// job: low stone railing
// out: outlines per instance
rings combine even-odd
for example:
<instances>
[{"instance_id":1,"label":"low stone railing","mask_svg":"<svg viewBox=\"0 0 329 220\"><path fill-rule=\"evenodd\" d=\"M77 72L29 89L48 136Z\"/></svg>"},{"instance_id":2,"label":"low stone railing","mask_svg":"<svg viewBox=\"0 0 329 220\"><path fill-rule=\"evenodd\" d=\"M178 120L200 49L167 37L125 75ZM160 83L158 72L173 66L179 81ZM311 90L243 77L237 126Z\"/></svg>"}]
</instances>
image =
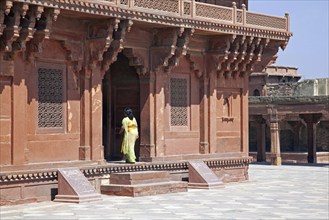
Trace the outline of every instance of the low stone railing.
<instances>
[{"instance_id":1,"label":"low stone railing","mask_svg":"<svg viewBox=\"0 0 329 220\"><path fill-rule=\"evenodd\" d=\"M169 15L200 20L208 20L217 23L224 23L249 27L262 28L281 31L289 31L289 15L287 14L283 17L271 16L247 11L245 5L242 5L242 9L237 9L236 4L233 3L232 7L227 7L203 3L192 0L163 0L159 1L147 0L104 0L99 2L116 5L121 8L128 8L132 10L140 11L150 13L150 10L154 10L154 13L158 14ZM82 0L85 2L93 2L90 0Z\"/></svg>"}]
</instances>

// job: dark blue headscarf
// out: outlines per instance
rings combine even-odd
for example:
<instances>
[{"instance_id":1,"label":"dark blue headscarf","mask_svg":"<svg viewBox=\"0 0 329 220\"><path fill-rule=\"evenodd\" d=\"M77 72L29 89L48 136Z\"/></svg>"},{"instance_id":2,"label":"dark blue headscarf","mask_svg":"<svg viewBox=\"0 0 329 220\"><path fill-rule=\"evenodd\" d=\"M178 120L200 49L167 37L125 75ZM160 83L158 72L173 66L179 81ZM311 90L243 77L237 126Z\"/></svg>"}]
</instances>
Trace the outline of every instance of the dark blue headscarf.
<instances>
[{"instance_id":1,"label":"dark blue headscarf","mask_svg":"<svg viewBox=\"0 0 329 220\"><path fill-rule=\"evenodd\" d=\"M134 117L132 109L131 109L127 107L127 108L124 109L124 114L131 120L133 120Z\"/></svg>"}]
</instances>

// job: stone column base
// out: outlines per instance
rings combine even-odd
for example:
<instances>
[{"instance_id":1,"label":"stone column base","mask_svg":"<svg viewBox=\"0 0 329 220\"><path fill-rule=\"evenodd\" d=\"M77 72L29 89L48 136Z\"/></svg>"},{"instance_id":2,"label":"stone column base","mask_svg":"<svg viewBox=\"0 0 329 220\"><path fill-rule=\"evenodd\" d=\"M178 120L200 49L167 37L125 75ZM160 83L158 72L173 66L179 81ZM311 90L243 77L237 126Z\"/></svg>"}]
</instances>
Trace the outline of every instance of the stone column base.
<instances>
[{"instance_id":1,"label":"stone column base","mask_svg":"<svg viewBox=\"0 0 329 220\"><path fill-rule=\"evenodd\" d=\"M273 156L275 157L271 157L271 165L275 165L279 166L282 165L282 160L280 156Z\"/></svg>"}]
</instances>

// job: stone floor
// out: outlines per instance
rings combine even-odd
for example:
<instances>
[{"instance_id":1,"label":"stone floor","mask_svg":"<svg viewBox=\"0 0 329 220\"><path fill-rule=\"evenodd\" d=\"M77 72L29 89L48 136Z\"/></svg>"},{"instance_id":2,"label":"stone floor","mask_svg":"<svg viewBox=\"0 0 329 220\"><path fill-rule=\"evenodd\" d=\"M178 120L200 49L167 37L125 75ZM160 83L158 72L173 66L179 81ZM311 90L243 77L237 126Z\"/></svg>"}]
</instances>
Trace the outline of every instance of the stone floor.
<instances>
[{"instance_id":1,"label":"stone floor","mask_svg":"<svg viewBox=\"0 0 329 220\"><path fill-rule=\"evenodd\" d=\"M155 219L170 219L174 220L189 219L267 219L309 219L313 220L322 219L329 220L329 165L325 164L316 166L300 165L268 166L270 165L251 164L249 172L250 180L242 183L234 183L226 184L224 189L200 190L194 189L187 192L134 198L128 197L102 196L103 201L83 204L71 204L48 202L0 207L0 220L26 219L34 220L63 219L132 219L136 220Z\"/></svg>"}]
</instances>

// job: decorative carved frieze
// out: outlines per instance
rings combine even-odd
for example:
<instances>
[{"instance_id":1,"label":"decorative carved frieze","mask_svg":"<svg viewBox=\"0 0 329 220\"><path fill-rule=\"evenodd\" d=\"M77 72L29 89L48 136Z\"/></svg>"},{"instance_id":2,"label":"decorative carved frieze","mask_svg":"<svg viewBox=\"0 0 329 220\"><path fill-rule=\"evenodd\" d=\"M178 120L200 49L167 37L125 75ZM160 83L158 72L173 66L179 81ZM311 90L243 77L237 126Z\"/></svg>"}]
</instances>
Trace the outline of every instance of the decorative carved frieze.
<instances>
[{"instance_id":1,"label":"decorative carved frieze","mask_svg":"<svg viewBox=\"0 0 329 220\"><path fill-rule=\"evenodd\" d=\"M102 66L103 70L107 71L112 63L116 61L118 53L122 51L124 47L124 43L126 35L130 30L133 23L131 20L121 20L119 24L117 29L113 32L113 40L110 45L106 52L103 55L103 61Z\"/></svg>"}]
</instances>

